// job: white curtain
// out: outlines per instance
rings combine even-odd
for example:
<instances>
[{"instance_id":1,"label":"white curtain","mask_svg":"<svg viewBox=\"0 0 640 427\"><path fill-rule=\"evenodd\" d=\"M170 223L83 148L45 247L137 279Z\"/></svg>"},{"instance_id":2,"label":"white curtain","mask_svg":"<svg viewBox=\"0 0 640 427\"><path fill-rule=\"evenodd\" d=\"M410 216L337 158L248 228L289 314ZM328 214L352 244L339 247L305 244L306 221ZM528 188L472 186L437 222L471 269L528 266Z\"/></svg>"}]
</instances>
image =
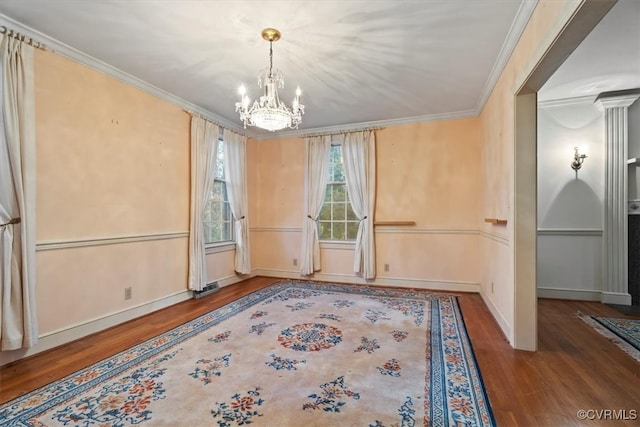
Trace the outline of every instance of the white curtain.
<instances>
[{"instance_id":1,"label":"white curtain","mask_svg":"<svg viewBox=\"0 0 640 427\"><path fill-rule=\"evenodd\" d=\"M346 184L353 211L360 221L355 246L354 272L361 273L365 279L373 279L376 275L374 227L374 215L376 190L375 147L375 136L373 131L361 131L342 135L342 147Z\"/></svg>"},{"instance_id":2,"label":"white curtain","mask_svg":"<svg viewBox=\"0 0 640 427\"><path fill-rule=\"evenodd\" d=\"M189 274L188 281L189 289L196 291L202 290L207 285L207 274L205 252L205 246L203 218L211 189L211 184L214 174L215 157L219 136L219 127L212 123L199 117L193 116L191 120L191 180L190 213L189 254Z\"/></svg>"},{"instance_id":3,"label":"white curtain","mask_svg":"<svg viewBox=\"0 0 640 427\"><path fill-rule=\"evenodd\" d=\"M310 275L321 269L319 240L317 224L317 220L323 204L328 178L329 153L331 145L331 135L325 135L305 138L305 158L304 199L301 258L301 275Z\"/></svg>"},{"instance_id":4,"label":"white curtain","mask_svg":"<svg viewBox=\"0 0 640 427\"><path fill-rule=\"evenodd\" d=\"M235 265L235 271L240 274L251 274L250 252L248 222L248 205L246 171L246 137L230 131L224 130L224 165L228 200L234 220L234 231L236 244Z\"/></svg>"},{"instance_id":5,"label":"white curtain","mask_svg":"<svg viewBox=\"0 0 640 427\"><path fill-rule=\"evenodd\" d=\"M35 119L33 79L33 48L11 37L3 36L0 45L2 84L1 88L2 112L0 135L0 336L1 340L0 351L31 347L37 343L38 335L35 296L36 275L35 268Z\"/></svg>"}]
</instances>

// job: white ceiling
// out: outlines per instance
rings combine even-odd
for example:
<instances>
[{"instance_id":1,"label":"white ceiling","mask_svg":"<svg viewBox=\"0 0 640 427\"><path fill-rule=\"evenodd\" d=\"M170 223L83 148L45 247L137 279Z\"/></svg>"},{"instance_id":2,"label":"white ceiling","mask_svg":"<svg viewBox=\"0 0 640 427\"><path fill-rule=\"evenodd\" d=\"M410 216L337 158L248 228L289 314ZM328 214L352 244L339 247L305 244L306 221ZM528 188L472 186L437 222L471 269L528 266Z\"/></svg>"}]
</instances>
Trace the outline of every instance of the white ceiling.
<instances>
[{"instance_id":1,"label":"white ceiling","mask_svg":"<svg viewBox=\"0 0 640 427\"><path fill-rule=\"evenodd\" d=\"M222 123L241 125L234 109L239 85L244 82L252 99L259 95L257 72L268 65L268 44L259 36L263 28L274 27L282 31L282 39L274 44L274 66L284 72L285 88L279 93L290 104L296 85L301 85L306 111L301 130L375 123L384 124L473 115L482 107L535 4L536 0L392 0L292 1L68 0L0 0L0 21L36 38L55 51L77 58L85 54L209 112Z\"/></svg>"},{"instance_id":2,"label":"white ceiling","mask_svg":"<svg viewBox=\"0 0 640 427\"><path fill-rule=\"evenodd\" d=\"M598 95L603 92L640 88L640 0L619 0L609 12L546 83L539 92L538 100L543 101Z\"/></svg>"},{"instance_id":3,"label":"white ceiling","mask_svg":"<svg viewBox=\"0 0 640 427\"><path fill-rule=\"evenodd\" d=\"M0 23L44 42L49 48L184 105L237 130L241 125L234 110L239 84L244 83L253 99L259 95L256 74L268 64L268 44L259 36L262 29L270 26L280 29L284 37L274 45L274 66L284 72L286 87L279 92L284 100L291 100L296 85L301 85L306 112L300 129L330 129L389 124L474 115L480 111L537 1L533 0L353 0L297 1L131 0L0 0ZM606 91L640 87L640 0L620 0L543 87L538 95L541 101L591 95ZM264 137L264 132L249 129L250 134Z\"/></svg>"}]
</instances>

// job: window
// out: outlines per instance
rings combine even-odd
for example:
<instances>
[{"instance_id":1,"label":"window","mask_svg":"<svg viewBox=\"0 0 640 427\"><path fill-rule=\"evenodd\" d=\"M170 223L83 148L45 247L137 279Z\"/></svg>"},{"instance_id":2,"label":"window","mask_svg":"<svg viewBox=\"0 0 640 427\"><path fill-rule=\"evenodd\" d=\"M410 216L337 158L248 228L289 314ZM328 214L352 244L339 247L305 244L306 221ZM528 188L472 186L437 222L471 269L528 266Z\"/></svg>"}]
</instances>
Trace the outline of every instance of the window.
<instances>
[{"instance_id":1,"label":"window","mask_svg":"<svg viewBox=\"0 0 640 427\"><path fill-rule=\"evenodd\" d=\"M357 236L359 221L352 209L346 185L341 145L332 145L330 151L328 184L326 189L324 203L319 216L318 223L320 240L355 240Z\"/></svg>"},{"instance_id":2,"label":"window","mask_svg":"<svg viewBox=\"0 0 640 427\"><path fill-rule=\"evenodd\" d=\"M203 221L205 244L209 244L223 242L233 241L233 222L228 198L224 170L224 142L220 139L218 142L214 168L214 177Z\"/></svg>"}]
</instances>

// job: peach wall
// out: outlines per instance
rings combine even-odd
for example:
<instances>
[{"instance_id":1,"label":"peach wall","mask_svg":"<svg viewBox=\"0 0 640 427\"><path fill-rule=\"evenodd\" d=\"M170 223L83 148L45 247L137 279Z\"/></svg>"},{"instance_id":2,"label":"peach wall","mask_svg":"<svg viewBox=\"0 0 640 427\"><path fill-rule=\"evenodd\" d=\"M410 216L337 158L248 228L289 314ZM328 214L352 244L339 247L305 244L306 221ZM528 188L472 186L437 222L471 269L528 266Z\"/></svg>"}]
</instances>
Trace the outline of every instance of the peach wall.
<instances>
[{"instance_id":1,"label":"peach wall","mask_svg":"<svg viewBox=\"0 0 640 427\"><path fill-rule=\"evenodd\" d=\"M188 247L186 238L163 240L41 251L37 252L37 303L40 334L44 335L121 311L138 305L147 303L185 290L185 266L182 258ZM132 287L132 299L124 301L124 287Z\"/></svg>"},{"instance_id":2,"label":"peach wall","mask_svg":"<svg viewBox=\"0 0 640 427\"><path fill-rule=\"evenodd\" d=\"M478 119L465 119L428 122L389 127L376 132L377 142L377 184L376 221L415 220L418 227L468 227L477 228L477 211L480 198L478 180L480 173L480 129Z\"/></svg>"},{"instance_id":3,"label":"peach wall","mask_svg":"<svg viewBox=\"0 0 640 427\"><path fill-rule=\"evenodd\" d=\"M253 226L259 228L268 227L301 227L304 171L304 141L299 138L290 138L286 139L262 140L257 142L257 194L255 210L257 214Z\"/></svg>"},{"instance_id":4,"label":"peach wall","mask_svg":"<svg viewBox=\"0 0 640 427\"><path fill-rule=\"evenodd\" d=\"M189 214L189 116L178 107L55 54L37 51L35 65L37 164L37 240L41 241L119 236L132 234L187 231Z\"/></svg>"},{"instance_id":5,"label":"peach wall","mask_svg":"<svg viewBox=\"0 0 640 427\"><path fill-rule=\"evenodd\" d=\"M581 6L581 2L573 0L559 1L539 1L521 37L481 113L480 119L482 128L482 199L480 206L479 217L496 217L508 219L510 223L505 227L481 223L483 238L481 264L481 293L509 340L514 344L515 300L517 292L514 273L515 242L514 237L514 196L515 96L535 67L576 10ZM529 214L535 217L535 209Z\"/></svg>"},{"instance_id":6,"label":"peach wall","mask_svg":"<svg viewBox=\"0 0 640 427\"><path fill-rule=\"evenodd\" d=\"M187 238L189 214L189 117L181 108L50 52L36 51L35 62L37 197L36 223L37 247L37 304L40 334L47 334L153 302L186 291L187 263ZM103 245L107 239L131 237L135 240L139 237L170 234L170 238ZM90 244L67 248L63 247L84 240L95 240ZM124 287L132 287L132 299L124 300Z\"/></svg>"},{"instance_id":7,"label":"peach wall","mask_svg":"<svg viewBox=\"0 0 640 427\"><path fill-rule=\"evenodd\" d=\"M417 222L415 227L376 227L378 282L418 287L455 288L458 284L468 290L473 289L479 279L478 252L478 221L477 212L480 199L480 128L478 119L461 119L390 127L376 131L377 147L377 192L376 219L387 221L410 220ZM299 137L256 142L256 197L253 201L257 215L252 232L255 266L259 274L300 277L294 262L300 254L304 165L304 141ZM314 277L319 280L364 281L352 272L353 246L329 244L322 247L322 271ZM384 272L384 264L390 264L389 272Z\"/></svg>"}]
</instances>

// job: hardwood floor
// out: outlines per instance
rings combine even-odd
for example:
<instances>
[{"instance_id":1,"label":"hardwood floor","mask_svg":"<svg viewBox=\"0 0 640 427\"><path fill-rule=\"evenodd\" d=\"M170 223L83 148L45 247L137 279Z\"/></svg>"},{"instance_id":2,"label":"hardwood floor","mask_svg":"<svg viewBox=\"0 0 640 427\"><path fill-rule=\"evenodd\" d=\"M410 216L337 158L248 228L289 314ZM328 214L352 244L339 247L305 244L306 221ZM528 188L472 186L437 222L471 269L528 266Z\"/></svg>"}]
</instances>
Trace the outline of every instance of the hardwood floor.
<instances>
[{"instance_id":1,"label":"hardwood floor","mask_svg":"<svg viewBox=\"0 0 640 427\"><path fill-rule=\"evenodd\" d=\"M534 353L513 350L503 335L480 296L476 294L461 294L459 299L467 327L497 421L499 426L521 426L640 425L640 363L635 361L577 317L577 311L587 314L617 317L626 317L611 308L598 303L540 299L538 305L539 351ZM5 366L0 368L0 403L7 401L125 349L245 295L275 282L279 279L259 277L238 284L223 288L219 292L197 300L190 300L120 325L71 343ZM624 410L628 418L632 418L635 410L637 420L579 420L576 411L581 410Z\"/></svg>"}]
</instances>

